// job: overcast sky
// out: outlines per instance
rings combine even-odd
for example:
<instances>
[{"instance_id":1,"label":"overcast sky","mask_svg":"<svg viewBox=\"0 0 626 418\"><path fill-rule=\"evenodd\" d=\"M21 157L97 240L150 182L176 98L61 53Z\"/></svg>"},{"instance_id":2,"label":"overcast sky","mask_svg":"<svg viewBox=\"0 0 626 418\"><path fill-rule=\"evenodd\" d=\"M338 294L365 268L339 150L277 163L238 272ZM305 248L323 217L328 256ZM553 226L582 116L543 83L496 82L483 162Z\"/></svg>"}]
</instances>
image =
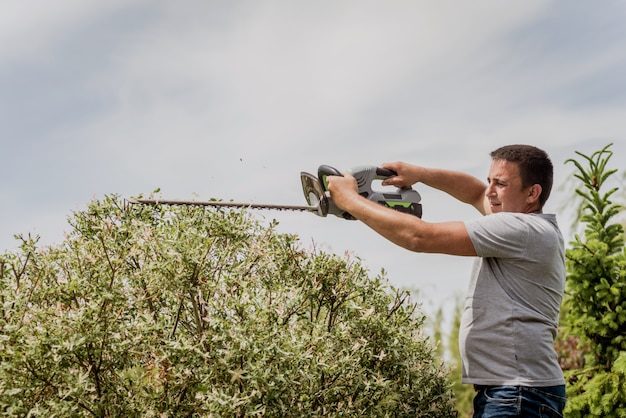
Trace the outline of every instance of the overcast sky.
<instances>
[{"instance_id":1,"label":"overcast sky","mask_svg":"<svg viewBox=\"0 0 626 418\"><path fill-rule=\"evenodd\" d=\"M316 173L318 165L329 164L341 170L397 160L465 171L485 179L491 150L511 142L538 145L552 155L558 187L574 169L563 162L578 150L589 154L613 142L613 167L623 169L626 157L626 1L425 1L355 1L69 0L6 0L0 3L0 127L1 160L0 250L15 249L14 233L36 233L45 245L62 242L67 218L95 198L114 193L129 197L161 188L162 197L235 200L262 203L304 204L299 171ZM304 246L359 256L375 275L383 267L394 285L421 289L425 304L448 302L466 289L471 259L411 253L391 245L357 222L308 214L260 211L259 218L280 221L279 231L299 234ZM419 184L427 221L466 220L479 214ZM559 214L571 193L556 191L545 210ZM564 229L569 220L561 216Z\"/></svg>"}]
</instances>

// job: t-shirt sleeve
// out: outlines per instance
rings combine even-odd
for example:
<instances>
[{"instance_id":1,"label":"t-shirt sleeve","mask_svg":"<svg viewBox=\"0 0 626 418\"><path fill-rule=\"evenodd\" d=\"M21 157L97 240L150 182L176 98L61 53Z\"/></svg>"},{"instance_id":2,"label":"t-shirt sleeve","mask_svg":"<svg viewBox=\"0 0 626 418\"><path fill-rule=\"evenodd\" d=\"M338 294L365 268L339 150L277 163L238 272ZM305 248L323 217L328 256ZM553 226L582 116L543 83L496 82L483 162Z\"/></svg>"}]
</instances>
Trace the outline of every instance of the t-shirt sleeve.
<instances>
[{"instance_id":1,"label":"t-shirt sleeve","mask_svg":"<svg viewBox=\"0 0 626 418\"><path fill-rule=\"evenodd\" d=\"M527 225L514 213L499 213L489 215L469 221L465 221L465 225L478 256L483 257L512 258L519 258L525 254L528 244L528 238L529 234Z\"/></svg>"}]
</instances>

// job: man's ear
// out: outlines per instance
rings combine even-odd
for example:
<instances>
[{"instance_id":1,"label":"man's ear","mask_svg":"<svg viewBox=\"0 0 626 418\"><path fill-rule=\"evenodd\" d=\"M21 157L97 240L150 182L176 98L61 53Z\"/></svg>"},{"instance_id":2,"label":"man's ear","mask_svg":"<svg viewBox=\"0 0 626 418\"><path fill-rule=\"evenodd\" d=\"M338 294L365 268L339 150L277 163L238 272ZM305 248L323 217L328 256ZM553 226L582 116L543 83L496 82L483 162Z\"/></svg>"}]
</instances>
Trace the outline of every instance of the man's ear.
<instances>
[{"instance_id":1,"label":"man's ear","mask_svg":"<svg viewBox=\"0 0 626 418\"><path fill-rule=\"evenodd\" d=\"M540 184L535 184L531 186L530 186L527 199L528 203L533 203L539 200L539 198L542 192L542 188Z\"/></svg>"}]
</instances>

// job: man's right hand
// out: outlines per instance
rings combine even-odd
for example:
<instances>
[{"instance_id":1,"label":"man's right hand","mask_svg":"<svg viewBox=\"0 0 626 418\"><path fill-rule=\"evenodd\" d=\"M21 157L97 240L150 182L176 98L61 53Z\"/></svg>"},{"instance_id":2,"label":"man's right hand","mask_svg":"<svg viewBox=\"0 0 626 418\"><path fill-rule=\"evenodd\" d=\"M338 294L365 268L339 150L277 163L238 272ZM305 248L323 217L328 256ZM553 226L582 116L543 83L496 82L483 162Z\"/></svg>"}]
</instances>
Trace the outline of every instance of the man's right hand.
<instances>
[{"instance_id":1,"label":"man's right hand","mask_svg":"<svg viewBox=\"0 0 626 418\"><path fill-rule=\"evenodd\" d=\"M416 183L420 180L419 175L420 167L399 161L397 162L385 163L380 166L383 168L391 170L397 173L397 175L386 179L382 182L382 186L395 186L400 188L409 187Z\"/></svg>"}]
</instances>

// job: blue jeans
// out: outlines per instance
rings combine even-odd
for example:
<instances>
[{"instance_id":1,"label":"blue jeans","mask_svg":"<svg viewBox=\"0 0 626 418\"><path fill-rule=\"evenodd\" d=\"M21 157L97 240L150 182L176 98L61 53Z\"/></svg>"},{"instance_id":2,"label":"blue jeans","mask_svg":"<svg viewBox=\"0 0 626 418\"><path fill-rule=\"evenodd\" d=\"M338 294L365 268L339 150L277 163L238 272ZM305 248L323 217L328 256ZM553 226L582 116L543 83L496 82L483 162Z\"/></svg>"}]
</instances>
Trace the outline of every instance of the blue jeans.
<instances>
[{"instance_id":1,"label":"blue jeans","mask_svg":"<svg viewBox=\"0 0 626 418\"><path fill-rule=\"evenodd\" d=\"M565 396L565 386L539 387L509 386L485 386L475 385L476 393L474 400L474 418L513 417L562 418L566 400Z\"/></svg>"}]
</instances>

